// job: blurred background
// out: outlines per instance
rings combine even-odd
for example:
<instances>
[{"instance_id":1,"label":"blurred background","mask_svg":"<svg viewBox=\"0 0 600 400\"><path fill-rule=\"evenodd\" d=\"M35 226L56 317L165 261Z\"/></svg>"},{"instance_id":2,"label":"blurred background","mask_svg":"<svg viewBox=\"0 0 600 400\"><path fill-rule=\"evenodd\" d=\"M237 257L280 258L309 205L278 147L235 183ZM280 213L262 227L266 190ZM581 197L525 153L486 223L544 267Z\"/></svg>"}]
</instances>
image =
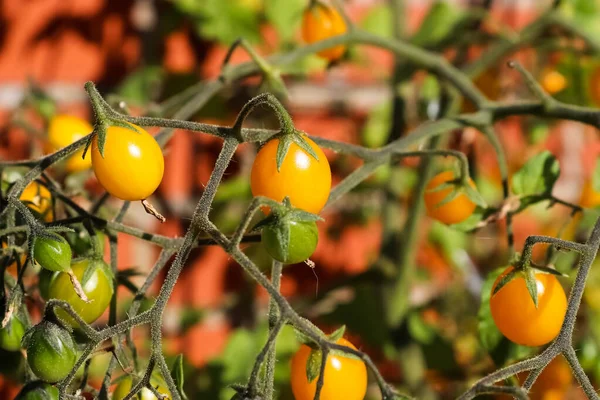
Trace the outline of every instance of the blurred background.
<instances>
[{"instance_id":1,"label":"blurred background","mask_svg":"<svg viewBox=\"0 0 600 400\"><path fill-rule=\"evenodd\" d=\"M263 56L289 51L302 45L299 33L300 19L307 0L0 0L0 161L40 157L45 151L47 122L36 101L47 96L57 111L93 121L83 84L91 79L112 105L124 101L129 113L172 116L181 106L173 107L166 100L195 84L217 78L230 43L243 36ZM504 343L502 347L482 345L479 311L481 288L489 272L508 263L503 221L468 234L422 217L415 250L418 273L409 288L410 310L401 327L387 328L376 296L384 276L379 263L386 232L402 226L408 212L419 159L410 159L382 169L324 213L313 269L301 263L285 269L281 289L295 309L328 332L345 323L354 345L372 355L387 380L420 399L455 398L468 380L538 351ZM184 355L187 393L190 399L230 399L233 393L228 384L244 382L266 337L268 296L217 246L194 250L171 297L164 320L164 350L171 356ZM284 101L298 128L319 137L377 147L425 122L431 79L424 71L414 71L394 89L389 85L395 58L384 50L354 45L342 61L330 66L315 56L304 59L285 80L289 95ZM576 123L516 117L500 121L496 126L512 172L541 150L548 150L560 160L561 174L553 195L577 204L596 163L600 146L595 129ZM213 167L221 142L207 135L176 130L165 149L165 176L152 201L168 220L164 225L147 216L140 204L132 204L124 223L169 236L182 236ZM511 55L541 80L548 70L558 71L567 83L555 95L568 103L594 106L600 98L600 77L594 74L600 62L594 55L581 55L581 43L573 38L555 41L551 31L546 39ZM547 9L552 1L496 0L469 48L467 62L475 60L497 35L514 36ZM217 195L211 217L223 232L232 233L250 200L249 170L257 148L246 144L240 148ZM571 222L569 208L541 203L514 218L515 244L519 251L527 235L538 234L583 239L596 214L593 209ZM448 146L467 153L478 188L489 204L500 204L502 192L497 161L489 143L472 128L449 134ZM217 124L231 124L244 102L264 89L258 77L227 85L189 118ZM577 338L584 367L597 384L600 377L598 317L600 274L593 272ZM520 77L506 67L506 57L479 76L475 83L493 100L531 98ZM386 0L347 0L342 3L353 21L364 29L390 38L393 34L392 12ZM135 268L141 275L130 278L138 286L158 255L158 248L142 240L119 233L118 262L120 269ZM90 204L103 193L90 170L66 176L57 170L55 176L82 206ZM298 346L292 330L285 328L278 342L277 390L280 399L291 399L288 360ZM407 38L418 31L437 1L405 0L400 25ZM597 0L565 1L564 14L577 20L582 28L595 33L600 12ZM20 377L14 367L18 356L1 355L0 399L12 399L20 386ZM481 1L446 1L433 26L442 32L448 20L481 7ZM332 165L334 185L361 163L356 159L326 151ZM271 260L259 243L244 247L254 262L268 271ZM99 385L109 359L109 354L93 358L90 383ZM393 95L397 90L405 105L401 124L394 129ZM254 114L250 126L276 127L273 116L263 111ZM559 270L569 273L575 260L567 253L553 260ZM579 398L569 372L561 371L567 376L561 398ZM452 45L470 40L464 31L438 51L452 59ZM121 204L112 198L100 212L106 219L115 215ZM120 310L125 311L133 295L126 287L119 287ZM231 66L251 59L241 48L230 59ZM143 352L147 337L146 328L136 328L135 337ZM545 248L536 246L536 259L545 260ZM376 400L378 392L375 384L367 396Z\"/></svg>"}]
</instances>

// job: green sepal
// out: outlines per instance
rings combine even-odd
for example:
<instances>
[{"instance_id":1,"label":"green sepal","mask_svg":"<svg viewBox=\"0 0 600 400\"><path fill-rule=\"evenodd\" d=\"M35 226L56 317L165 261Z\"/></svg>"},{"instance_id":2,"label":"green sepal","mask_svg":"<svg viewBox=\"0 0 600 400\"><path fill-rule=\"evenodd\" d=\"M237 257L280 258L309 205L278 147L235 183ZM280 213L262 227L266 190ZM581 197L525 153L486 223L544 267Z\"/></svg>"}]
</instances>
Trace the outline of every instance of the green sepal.
<instances>
[{"instance_id":1,"label":"green sepal","mask_svg":"<svg viewBox=\"0 0 600 400\"><path fill-rule=\"evenodd\" d=\"M292 221L301 222L312 222L323 221L323 219L318 215L299 209L293 209L286 214L284 218Z\"/></svg>"},{"instance_id":2,"label":"green sepal","mask_svg":"<svg viewBox=\"0 0 600 400\"><path fill-rule=\"evenodd\" d=\"M314 158L315 160L320 161L315 151L314 150L308 143L305 139L306 134L305 134L301 132L297 132L297 134L291 136L294 143L298 145L298 146L308 154Z\"/></svg>"},{"instance_id":3,"label":"green sepal","mask_svg":"<svg viewBox=\"0 0 600 400\"><path fill-rule=\"evenodd\" d=\"M515 278L517 274L521 272L520 270L514 269L502 277L498 283L494 288L493 291L492 296L496 294L498 292L507 284Z\"/></svg>"},{"instance_id":4,"label":"green sepal","mask_svg":"<svg viewBox=\"0 0 600 400\"><path fill-rule=\"evenodd\" d=\"M264 227L266 226L275 225L279 219L279 218L273 211L272 213L268 215L268 216L257 223L250 229L250 232L256 232L260 230Z\"/></svg>"},{"instance_id":5,"label":"green sepal","mask_svg":"<svg viewBox=\"0 0 600 400\"><path fill-rule=\"evenodd\" d=\"M561 271L556 270L556 269L545 266L535 265L531 264L531 269L533 269L541 272L550 274L561 277L568 277L568 275L560 272Z\"/></svg>"},{"instance_id":6,"label":"green sepal","mask_svg":"<svg viewBox=\"0 0 600 400\"><path fill-rule=\"evenodd\" d=\"M305 334L299 330L295 328L294 327L294 332L297 340L301 343L308 346L313 349L318 349L318 345L311 339Z\"/></svg>"},{"instance_id":7,"label":"green sepal","mask_svg":"<svg viewBox=\"0 0 600 400\"><path fill-rule=\"evenodd\" d=\"M184 381L183 358L183 354L179 354L175 360L171 371L171 375L173 379L178 392L180 396L183 400L187 400L187 397L184 391Z\"/></svg>"},{"instance_id":8,"label":"green sepal","mask_svg":"<svg viewBox=\"0 0 600 400\"><path fill-rule=\"evenodd\" d=\"M479 192L475 189L469 185L467 185L462 188L467 197L474 203L478 206L485 208L487 207L487 204Z\"/></svg>"},{"instance_id":9,"label":"green sepal","mask_svg":"<svg viewBox=\"0 0 600 400\"><path fill-rule=\"evenodd\" d=\"M361 358L352 353L343 351L344 350L332 349L330 350L330 354L345 358L357 360L361 360Z\"/></svg>"},{"instance_id":10,"label":"green sepal","mask_svg":"<svg viewBox=\"0 0 600 400\"><path fill-rule=\"evenodd\" d=\"M276 163L277 171L280 172L280 169L292 143L292 135L278 135L279 141L276 154Z\"/></svg>"},{"instance_id":11,"label":"green sepal","mask_svg":"<svg viewBox=\"0 0 600 400\"><path fill-rule=\"evenodd\" d=\"M322 351L319 349L312 349L309 355L306 365L306 376L309 383L313 382L314 380L318 378L320 371L322 359Z\"/></svg>"},{"instance_id":12,"label":"green sepal","mask_svg":"<svg viewBox=\"0 0 600 400\"><path fill-rule=\"evenodd\" d=\"M443 200L435 205L436 209L441 207L451 202L457 198L461 193L460 189L456 190L454 190L449 193Z\"/></svg>"},{"instance_id":13,"label":"green sepal","mask_svg":"<svg viewBox=\"0 0 600 400\"><path fill-rule=\"evenodd\" d=\"M328 339L333 342L337 342L338 340L342 338L345 333L346 327L347 326L343 325L342 326L330 334L328 335Z\"/></svg>"},{"instance_id":14,"label":"green sepal","mask_svg":"<svg viewBox=\"0 0 600 400\"><path fill-rule=\"evenodd\" d=\"M110 120L108 123L109 126L115 126L131 130L139 134L142 134L143 132L139 130L137 126L135 126L132 124L124 121L118 120Z\"/></svg>"},{"instance_id":15,"label":"green sepal","mask_svg":"<svg viewBox=\"0 0 600 400\"><path fill-rule=\"evenodd\" d=\"M529 267L524 269L526 287L534 304L537 309L538 306L538 302L537 283L535 277L535 271Z\"/></svg>"}]
</instances>

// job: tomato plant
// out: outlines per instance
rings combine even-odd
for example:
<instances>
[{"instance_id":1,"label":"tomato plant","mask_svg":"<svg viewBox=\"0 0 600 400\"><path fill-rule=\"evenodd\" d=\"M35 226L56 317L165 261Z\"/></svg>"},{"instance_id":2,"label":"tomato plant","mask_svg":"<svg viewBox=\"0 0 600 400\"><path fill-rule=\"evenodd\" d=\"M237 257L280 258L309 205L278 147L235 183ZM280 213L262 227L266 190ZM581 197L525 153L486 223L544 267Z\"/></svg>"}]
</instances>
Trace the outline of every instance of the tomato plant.
<instances>
[{"instance_id":1,"label":"tomato plant","mask_svg":"<svg viewBox=\"0 0 600 400\"><path fill-rule=\"evenodd\" d=\"M302 20L302 37L305 42L310 44L343 34L347 29L346 24L343 18L335 8L317 2L314 6L308 7L304 12ZM330 61L335 61L341 58L344 54L346 50L346 45L337 45L318 52L319 56Z\"/></svg>"},{"instance_id":2,"label":"tomato plant","mask_svg":"<svg viewBox=\"0 0 600 400\"><path fill-rule=\"evenodd\" d=\"M292 221L284 221L285 227L281 227L276 225L265 226L262 231L262 242L269 254L276 260L286 264L292 264L301 262L307 260L314 252L316 248L318 240L318 231L315 221ZM282 230L288 231L283 234ZM287 241L287 244L283 243Z\"/></svg>"},{"instance_id":3,"label":"tomato plant","mask_svg":"<svg viewBox=\"0 0 600 400\"><path fill-rule=\"evenodd\" d=\"M71 259L71 248L65 239L61 236L57 235L53 235L52 237L41 236L36 238L35 241L33 251L35 261L45 269L52 271L66 271L70 269Z\"/></svg>"},{"instance_id":4,"label":"tomato plant","mask_svg":"<svg viewBox=\"0 0 600 400\"><path fill-rule=\"evenodd\" d=\"M91 133L93 129L92 125L88 122L80 118L69 115L60 114L51 117L48 128L48 152L51 153L67 146ZM91 156L89 153L83 158L83 149L77 151L66 160L65 164L67 172L76 172L91 168Z\"/></svg>"},{"instance_id":5,"label":"tomato plant","mask_svg":"<svg viewBox=\"0 0 600 400\"><path fill-rule=\"evenodd\" d=\"M48 189L43 185L36 181L33 181L25 188L20 197L21 201L28 206L28 208L40 216L40 218L47 222L52 221L54 216L52 195Z\"/></svg>"},{"instance_id":6,"label":"tomato plant","mask_svg":"<svg viewBox=\"0 0 600 400\"><path fill-rule=\"evenodd\" d=\"M254 196L265 196L281 202L287 196L293 206L311 213L318 214L327 202L331 187L331 172L328 160L323 152L316 143L307 137L303 138L317 155L317 160L307 153L295 143L291 143L287 153L279 169L277 167L277 150L280 140L275 138L267 142L259 151L252 166L251 175L251 189Z\"/></svg>"},{"instance_id":7,"label":"tomato plant","mask_svg":"<svg viewBox=\"0 0 600 400\"><path fill-rule=\"evenodd\" d=\"M50 383L58 382L67 376L75 364L77 357L75 343L71 335L68 331L54 323L47 321L42 321L41 323L31 328L26 334L23 341L26 345L27 361L31 369L38 378Z\"/></svg>"},{"instance_id":8,"label":"tomato plant","mask_svg":"<svg viewBox=\"0 0 600 400\"><path fill-rule=\"evenodd\" d=\"M453 181L457 178L452 171L444 171L432 178L427 185L424 196L424 200L428 215L441 222L447 224L455 224L463 221L473 214L476 204L464 193L456 193L456 188L449 187L447 188L437 188L442 185ZM475 187L473 182L469 180L471 187ZM453 196L450 201L446 201L449 196Z\"/></svg>"},{"instance_id":9,"label":"tomato plant","mask_svg":"<svg viewBox=\"0 0 600 400\"><path fill-rule=\"evenodd\" d=\"M120 199L131 201L143 200L152 195L159 185L162 179L164 171L164 159L161 148L153 137L141 127L132 124L132 129L116 126L110 126L106 132L106 140L104 146L104 156L101 155L98 146L98 137L94 138L91 149L93 170L100 184L112 195Z\"/></svg>"},{"instance_id":10,"label":"tomato plant","mask_svg":"<svg viewBox=\"0 0 600 400\"><path fill-rule=\"evenodd\" d=\"M18 351L21 347L21 341L25 332L25 328L23 324L17 316L13 316L7 323L5 327L0 328L0 347L8 351Z\"/></svg>"},{"instance_id":11,"label":"tomato plant","mask_svg":"<svg viewBox=\"0 0 600 400\"><path fill-rule=\"evenodd\" d=\"M546 344L555 338L559 332L566 312L567 302L564 290L554 275L546 273L535 273L535 282L537 286L538 303L537 308L531 298L523 276L518 274L490 297L490 306L493 319L501 333L515 343L528 346L540 346ZM503 276L512 271L514 267L509 267L495 280L494 289Z\"/></svg>"},{"instance_id":12,"label":"tomato plant","mask_svg":"<svg viewBox=\"0 0 600 400\"><path fill-rule=\"evenodd\" d=\"M320 398L323 400L335 400L339 399L352 400L361 400L365 397L367 386L367 374L366 367L363 361L335 354L331 354L327 356L325 371L325 379ZM312 349L307 345L302 345L293 357L291 363L291 384L293 393L296 400L313 400L315 395L317 379L313 379L309 383L307 375L307 365ZM353 344L344 338L341 338L335 343L356 349Z\"/></svg>"},{"instance_id":13,"label":"tomato plant","mask_svg":"<svg viewBox=\"0 0 600 400\"><path fill-rule=\"evenodd\" d=\"M90 323L98 319L108 307L114 291L112 277L109 266L103 260L84 259L74 262L71 266L72 272L80 282L84 292L90 301L87 303L78 296L75 290L68 274L64 272L56 272L49 280L47 297L67 301L85 322ZM61 310L57 310L57 314L71 325L77 328L77 323L69 316Z\"/></svg>"},{"instance_id":14,"label":"tomato plant","mask_svg":"<svg viewBox=\"0 0 600 400\"><path fill-rule=\"evenodd\" d=\"M132 388L133 384L132 378L128 376L120 380L119 383L114 390L112 398L114 400L121 400L125 398L127 394L129 394ZM170 394L164 382L163 378L155 374L153 374L150 380L150 384L157 389L159 393L166 395L165 400L170 400L171 398ZM147 388L143 388L139 393L137 398L144 400L155 400L158 398Z\"/></svg>"}]
</instances>

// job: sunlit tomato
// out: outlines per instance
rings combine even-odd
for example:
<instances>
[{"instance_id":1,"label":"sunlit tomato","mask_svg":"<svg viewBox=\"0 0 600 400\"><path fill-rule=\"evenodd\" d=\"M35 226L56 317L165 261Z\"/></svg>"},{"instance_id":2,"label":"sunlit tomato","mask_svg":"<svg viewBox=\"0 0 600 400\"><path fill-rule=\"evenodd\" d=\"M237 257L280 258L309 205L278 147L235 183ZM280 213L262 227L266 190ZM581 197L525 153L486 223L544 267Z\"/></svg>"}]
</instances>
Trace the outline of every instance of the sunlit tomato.
<instances>
[{"instance_id":1,"label":"sunlit tomato","mask_svg":"<svg viewBox=\"0 0 600 400\"><path fill-rule=\"evenodd\" d=\"M74 116L66 115L56 115L50 121L48 131L49 150L53 152L67 146L89 134L93 131L92 125L83 119ZM67 159L65 163L67 171L71 172L75 172L87 169L91 167L91 157L88 151L84 160L82 157L84 149L80 149Z\"/></svg>"},{"instance_id":2,"label":"sunlit tomato","mask_svg":"<svg viewBox=\"0 0 600 400\"><path fill-rule=\"evenodd\" d=\"M538 296L538 308L534 304L527 289L524 277L519 274L490 298L490 306L493 319L496 325L503 335L515 343L528 346L540 346L548 343L558 335L566 313L567 301L564 290L554 275L545 273L535 273ZM509 267L495 280L494 288L503 276L509 273L514 267Z\"/></svg>"},{"instance_id":3,"label":"sunlit tomato","mask_svg":"<svg viewBox=\"0 0 600 400\"><path fill-rule=\"evenodd\" d=\"M320 400L361 400L365 397L367 386L367 372L365 364L360 360L330 354L327 358L327 364L325 368L324 384L320 396ZM295 400L313 400L315 395L317 379L309 383L307 377L307 363L312 349L306 345L302 345L293 357L291 363L291 385ZM335 343L356 349L351 342L341 338Z\"/></svg>"},{"instance_id":4,"label":"sunlit tomato","mask_svg":"<svg viewBox=\"0 0 600 400\"><path fill-rule=\"evenodd\" d=\"M154 138L142 128L131 124L138 129L141 133L122 127L112 126L107 129L104 151L104 159L101 155L98 148L97 137L94 138L91 149L93 170L100 184L112 195L123 200L134 201L146 199L156 190L162 180L164 169L164 158L160 147Z\"/></svg>"},{"instance_id":5,"label":"sunlit tomato","mask_svg":"<svg viewBox=\"0 0 600 400\"><path fill-rule=\"evenodd\" d=\"M42 381L34 381L24 386L17 396L15 400L59 400L59 392L57 388L49 384Z\"/></svg>"},{"instance_id":6,"label":"sunlit tomato","mask_svg":"<svg viewBox=\"0 0 600 400\"><path fill-rule=\"evenodd\" d=\"M67 301L85 322L90 323L95 321L102 315L109 305L113 292L113 283L109 267L103 260L91 260L85 259L74 263L71 266L73 272L81 284L84 292L90 301L89 303L84 302L76 293L72 283L68 274L64 272L59 272L51 277L48 292L49 298L57 299ZM78 326L74 320L61 310L57 310L58 315L74 327ZM88 267L92 269L86 281L83 281L84 273Z\"/></svg>"},{"instance_id":7,"label":"sunlit tomato","mask_svg":"<svg viewBox=\"0 0 600 400\"><path fill-rule=\"evenodd\" d=\"M306 141L317 155L318 159L312 157L294 143L291 144L279 171L277 171L276 156L279 139L272 139L261 148L254 161L251 173L251 189L254 196L264 196L281 202L285 197L289 198L292 206L315 214L319 213L326 203L331 189L331 172L328 160L317 144L305 136Z\"/></svg>"},{"instance_id":8,"label":"sunlit tomato","mask_svg":"<svg viewBox=\"0 0 600 400\"><path fill-rule=\"evenodd\" d=\"M561 73L554 69L544 69L543 73L542 71L540 82L543 89L548 93L552 95L558 93L566 88L568 83L566 78Z\"/></svg>"},{"instance_id":9,"label":"sunlit tomato","mask_svg":"<svg viewBox=\"0 0 600 400\"><path fill-rule=\"evenodd\" d=\"M33 250L35 261L43 268L52 271L66 271L70 269L71 259L71 249L66 240L62 237L57 235L55 238L41 237L36 238Z\"/></svg>"},{"instance_id":10,"label":"sunlit tomato","mask_svg":"<svg viewBox=\"0 0 600 400\"><path fill-rule=\"evenodd\" d=\"M70 333L66 330L53 323L47 321L43 321L27 332L25 340L27 344L26 349L28 364L37 377L47 382L52 383L57 382L65 378L69 373L75 364L77 358L76 353L75 343Z\"/></svg>"},{"instance_id":11,"label":"sunlit tomato","mask_svg":"<svg viewBox=\"0 0 600 400\"><path fill-rule=\"evenodd\" d=\"M457 179L452 171L444 171L433 177L427 185L424 195L424 200L428 215L433 218L445 224L455 224L463 221L473 214L476 207L475 203L469 199L465 193L460 193L452 200L444 204L440 205L455 189L450 187L444 189L436 190L437 187L447 182ZM474 182L470 181L470 185L475 188Z\"/></svg>"},{"instance_id":12,"label":"sunlit tomato","mask_svg":"<svg viewBox=\"0 0 600 400\"><path fill-rule=\"evenodd\" d=\"M285 221L286 227L283 228L289 230L288 245L284 246L280 239L281 237L279 231L282 227L274 226L265 226L262 231L262 238L261 240L267 251L274 259L285 264L292 264L301 262L307 260L314 252L317 246L318 240L318 231L315 221Z\"/></svg>"},{"instance_id":13,"label":"sunlit tomato","mask_svg":"<svg viewBox=\"0 0 600 400\"><path fill-rule=\"evenodd\" d=\"M579 206L586 208L591 208L596 207L600 205L600 192L595 190L592 184L591 180L586 180L583 185L579 202Z\"/></svg>"},{"instance_id":14,"label":"sunlit tomato","mask_svg":"<svg viewBox=\"0 0 600 400\"><path fill-rule=\"evenodd\" d=\"M9 351L18 351L21 347L21 341L25 332L25 329L23 324L17 317L13 316L8 322L4 328L0 328L0 348Z\"/></svg>"},{"instance_id":15,"label":"sunlit tomato","mask_svg":"<svg viewBox=\"0 0 600 400\"><path fill-rule=\"evenodd\" d=\"M123 400L130 391L133 385L132 378L128 377L122 379L114 390L112 400ZM169 400L171 399L170 394L162 377L156 375L152 375L150 382L157 390L161 394L167 395L166 399ZM143 400L156 400L157 398L148 388L144 388L138 393L142 396L136 398Z\"/></svg>"},{"instance_id":16,"label":"sunlit tomato","mask_svg":"<svg viewBox=\"0 0 600 400\"><path fill-rule=\"evenodd\" d=\"M304 12L302 22L302 38L308 44L310 44L344 34L347 30L345 22L342 16L332 7L317 3L315 6L307 8ZM316 54L330 61L335 61L342 57L346 50L346 45L338 45L321 51Z\"/></svg>"},{"instance_id":17,"label":"sunlit tomato","mask_svg":"<svg viewBox=\"0 0 600 400\"><path fill-rule=\"evenodd\" d=\"M37 181L33 181L25 188L20 197L20 199L28 208L42 217L42 219L48 222L52 221L53 217L52 197L50 191L44 186Z\"/></svg>"}]
</instances>

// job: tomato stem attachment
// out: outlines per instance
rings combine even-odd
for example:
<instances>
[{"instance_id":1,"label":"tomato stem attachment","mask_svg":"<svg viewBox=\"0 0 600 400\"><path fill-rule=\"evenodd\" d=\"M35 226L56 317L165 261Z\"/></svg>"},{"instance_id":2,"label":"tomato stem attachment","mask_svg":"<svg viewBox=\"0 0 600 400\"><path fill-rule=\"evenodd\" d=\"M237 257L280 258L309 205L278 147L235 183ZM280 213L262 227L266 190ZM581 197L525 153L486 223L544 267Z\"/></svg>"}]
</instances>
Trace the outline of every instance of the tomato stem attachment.
<instances>
[{"instance_id":1,"label":"tomato stem attachment","mask_svg":"<svg viewBox=\"0 0 600 400\"><path fill-rule=\"evenodd\" d=\"M140 201L144 208L147 213L153 216L157 219L162 223L166 222L166 218L156 210L156 208L146 199Z\"/></svg>"}]
</instances>

